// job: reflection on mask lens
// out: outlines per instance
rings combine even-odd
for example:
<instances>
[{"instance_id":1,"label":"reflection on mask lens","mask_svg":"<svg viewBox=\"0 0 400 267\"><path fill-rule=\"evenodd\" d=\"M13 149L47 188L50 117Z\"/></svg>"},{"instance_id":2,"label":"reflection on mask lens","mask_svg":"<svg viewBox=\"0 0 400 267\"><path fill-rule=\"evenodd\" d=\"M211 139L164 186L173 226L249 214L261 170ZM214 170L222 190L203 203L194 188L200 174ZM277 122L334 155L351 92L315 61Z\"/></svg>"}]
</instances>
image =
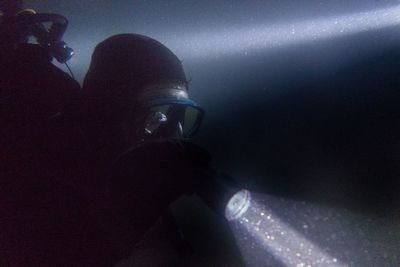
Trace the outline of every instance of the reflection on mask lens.
<instances>
[{"instance_id":1,"label":"reflection on mask lens","mask_svg":"<svg viewBox=\"0 0 400 267\"><path fill-rule=\"evenodd\" d=\"M146 119L145 124L145 135L153 135L161 127L172 127L170 133L179 131L181 137L188 138L194 135L199 128L202 116L202 110L196 107L191 106L187 105L177 104L166 104L162 105L154 106L150 108L150 113ZM161 113L163 117L161 119ZM179 129L177 128L179 124Z\"/></svg>"},{"instance_id":2,"label":"reflection on mask lens","mask_svg":"<svg viewBox=\"0 0 400 267\"><path fill-rule=\"evenodd\" d=\"M156 112L151 114L146 118L144 133L146 136L152 135L156 132L157 132L161 125L167 123L168 120L166 115L164 113L160 112Z\"/></svg>"}]
</instances>

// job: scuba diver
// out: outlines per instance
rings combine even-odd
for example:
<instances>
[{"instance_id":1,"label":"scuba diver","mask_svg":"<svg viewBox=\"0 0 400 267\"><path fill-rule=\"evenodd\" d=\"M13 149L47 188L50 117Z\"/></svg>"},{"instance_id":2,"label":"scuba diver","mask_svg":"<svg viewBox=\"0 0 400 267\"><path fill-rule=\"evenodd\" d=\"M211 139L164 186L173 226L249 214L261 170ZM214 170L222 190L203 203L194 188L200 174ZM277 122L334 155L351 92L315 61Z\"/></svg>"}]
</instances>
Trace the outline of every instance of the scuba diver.
<instances>
[{"instance_id":1,"label":"scuba diver","mask_svg":"<svg viewBox=\"0 0 400 267\"><path fill-rule=\"evenodd\" d=\"M63 42L62 37L68 25L67 19L61 15L39 13L31 9L24 9L20 1L1 1L0 6L0 177L0 227L2 231L0 238L0 266L100 266L106 263L96 256L105 253L101 244L106 244L107 240L102 239L101 230L96 227L97 221L91 214L90 197L84 195L76 184L72 183L72 173L69 166L74 160L73 154L79 153L80 137L72 115L76 111L79 101L80 85L66 73L52 64L53 58L64 64L73 54L73 50Z\"/></svg>"},{"instance_id":2,"label":"scuba diver","mask_svg":"<svg viewBox=\"0 0 400 267\"><path fill-rule=\"evenodd\" d=\"M207 166L209 158L207 153L186 141L196 133L201 123L204 110L188 96L188 84L180 59L165 46L159 42L146 36L135 34L117 34L96 45L88 72L85 78L83 88L84 132L89 144L89 154L93 155L91 165L94 170L91 175L97 172L96 184L103 183L106 192L108 218L102 219L104 229L109 229L113 242L113 247L120 259L128 257L136 245L175 199L186 193L193 193L193 183L198 169Z\"/></svg>"},{"instance_id":3,"label":"scuba diver","mask_svg":"<svg viewBox=\"0 0 400 267\"><path fill-rule=\"evenodd\" d=\"M110 37L98 44L93 53L91 63L83 84L82 128L86 138L88 153L84 157L92 162L82 165L86 168L90 166L89 177L96 177L86 186L100 192L103 187L103 196L98 197L105 202L105 208L98 212L102 216L102 228L107 230L111 241L110 254L122 262L120 266L185 266L197 263L196 253L179 233L178 227L168 207L181 196L198 194L208 206L223 213L225 207L223 198L229 199L233 193L220 186L214 180L222 177L209 167L210 155L204 150L189 141L198 131L203 119L204 111L196 102L189 98L189 89L182 63L170 49L154 39L138 34L119 34ZM222 266L243 266L224 257Z\"/></svg>"},{"instance_id":4,"label":"scuba diver","mask_svg":"<svg viewBox=\"0 0 400 267\"><path fill-rule=\"evenodd\" d=\"M53 135L45 131L55 118L67 113L67 109L71 108L77 99L80 89L79 84L51 63L53 57L64 64L73 54L73 50L62 41L62 37L69 22L64 17L56 14L39 14L31 9L23 9L17 10L13 4L13 8L4 9L0 25L0 68L1 133L1 142L3 149L3 157L7 153L29 154L27 150L22 153L19 149L37 149L32 146L33 140L47 142ZM38 41L34 43L29 41L32 36ZM50 27L46 28L43 23L51 23ZM11 10L16 13L12 14L5 13Z\"/></svg>"}]
</instances>

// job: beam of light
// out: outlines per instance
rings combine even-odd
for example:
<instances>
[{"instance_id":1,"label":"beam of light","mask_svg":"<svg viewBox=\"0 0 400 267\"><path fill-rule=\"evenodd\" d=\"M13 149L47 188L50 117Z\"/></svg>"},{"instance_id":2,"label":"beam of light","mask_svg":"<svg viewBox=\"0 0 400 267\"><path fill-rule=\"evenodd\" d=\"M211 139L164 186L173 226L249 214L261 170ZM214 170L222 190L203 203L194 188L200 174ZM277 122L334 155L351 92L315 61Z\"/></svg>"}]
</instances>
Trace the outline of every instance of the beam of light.
<instances>
[{"instance_id":1,"label":"beam of light","mask_svg":"<svg viewBox=\"0 0 400 267\"><path fill-rule=\"evenodd\" d=\"M393 7L358 13L333 17L310 20L300 22L270 25L247 26L240 28L226 28L219 30L179 35L179 34L163 38L169 46L173 48L181 58L185 59L196 58L205 58L239 54L246 55L254 51L261 51L279 47L327 39L339 36L347 35L399 25L400 23L400 5Z\"/></svg>"},{"instance_id":2,"label":"beam of light","mask_svg":"<svg viewBox=\"0 0 400 267\"><path fill-rule=\"evenodd\" d=\"M304 237L303 235L281 220L270 211L260 206L254 201L250 199L250 193L246 190L241 190L234 196L228 204L226 210L226 216L229 221L238 225L249 234L255 242L264 249L272 254L274 258L285 266L305 267L318 266L331 266L329 267L344 266L338 259L329 255ZM265 266L262 262L266 258L262 259L257 262L257 266Z\"/></svg>"},{"instance_id":3,"label":"beam of light","mask_svg":"<svg viewBox=\"0 0 400 267\"><path fill-rule=\"evenodd\" d=\"M236 216L229 217L229 223L244 261L249 267L278 266L293 266L297 267L322 266L400 266L399 250L400 246L400 215L396 209L391 213L384 215L363 214L345 209L319 205L303 201L298 201L285 198L257 194L253 192L248 196L242 191L226 210L227 214L235 214Z\"/></svg>"}]
</instances>

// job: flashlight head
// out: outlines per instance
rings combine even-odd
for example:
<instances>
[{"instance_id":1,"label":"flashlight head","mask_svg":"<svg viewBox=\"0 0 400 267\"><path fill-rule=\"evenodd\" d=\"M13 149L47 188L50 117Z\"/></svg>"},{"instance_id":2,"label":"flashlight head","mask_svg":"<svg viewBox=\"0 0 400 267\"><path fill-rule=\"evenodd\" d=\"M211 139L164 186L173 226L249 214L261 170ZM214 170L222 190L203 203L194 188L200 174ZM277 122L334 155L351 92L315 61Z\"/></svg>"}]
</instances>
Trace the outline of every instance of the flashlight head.
<instances>
[{"instance_id":1,"label":"flashlight head","mask_svg":"<svg viewBox=\"0 0 400 267\"><path fill-rule=\"evenodd\" d=\"M249 207L251 198L250 193L248 190L242 189L232 196L228 202L225 209L225 216L228 221L231 221L239 219L247 210Z\"/></svg>"}]
</instances>

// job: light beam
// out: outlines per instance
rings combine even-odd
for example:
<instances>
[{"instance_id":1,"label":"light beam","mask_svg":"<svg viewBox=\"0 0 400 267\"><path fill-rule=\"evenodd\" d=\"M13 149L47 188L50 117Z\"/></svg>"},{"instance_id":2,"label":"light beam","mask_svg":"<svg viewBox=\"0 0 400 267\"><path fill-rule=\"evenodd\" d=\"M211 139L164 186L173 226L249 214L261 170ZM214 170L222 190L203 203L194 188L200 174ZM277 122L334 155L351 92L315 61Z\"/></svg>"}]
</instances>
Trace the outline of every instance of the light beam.
<instances>
[{"instance_id":1,"label":"light beam","mask_svg":"<svg viewBox=\"0 0 400 267\"><path fill-rule=\"evenodd\" d=\"M390 213L385 216L362 214L349 210L319 205L307 202L251 193L251 199L246 196L241 190L233 207L233 214L242 214L234 217L229 223L245 262L249 267L278 266L312 267L321 266L400 266L399 248L400 244L400 218L398 212ZM248 207L243 205L245 198L250 200Z\"/></svg>"},{"instance_id":2,"label":"light beam","mask_svg":"<svg viewBox=\"0 0 400 267\"><path fill-rule=\"evenodd\" d=\"M341 264L338 259L329 255L304 237L303 235L281 220L270 211L258 205L255 201L250 199L250 193L246 190L242 190L235 194L229 202L226 209L226 217L231 223L235 223L248 233L256 242L260 246L270 253L280 262L285 266L305 267L320 266L337 267L346 265ZM259 266L263 266L262 263L258 262Z\"/></svg>"},{"instance_id":3,"label":"light beam","mask_svg":"<svg viewBox=\"0 0 400 267\"><path fill-rule=\"evenodd\" d=\"M245 26L240 28L234 27L228 27L218 30L197 33L185 34L174 34L163 38L169 46L173 48L182 59L217 57L227 55L231 55L240 54L244 55L256 51L264 50L331 38L339 36L347 35L399 25L400 23L400 5L393 7L346 15L302 21L298 22L271 25Z\"/></svg>"}]
</instances>

